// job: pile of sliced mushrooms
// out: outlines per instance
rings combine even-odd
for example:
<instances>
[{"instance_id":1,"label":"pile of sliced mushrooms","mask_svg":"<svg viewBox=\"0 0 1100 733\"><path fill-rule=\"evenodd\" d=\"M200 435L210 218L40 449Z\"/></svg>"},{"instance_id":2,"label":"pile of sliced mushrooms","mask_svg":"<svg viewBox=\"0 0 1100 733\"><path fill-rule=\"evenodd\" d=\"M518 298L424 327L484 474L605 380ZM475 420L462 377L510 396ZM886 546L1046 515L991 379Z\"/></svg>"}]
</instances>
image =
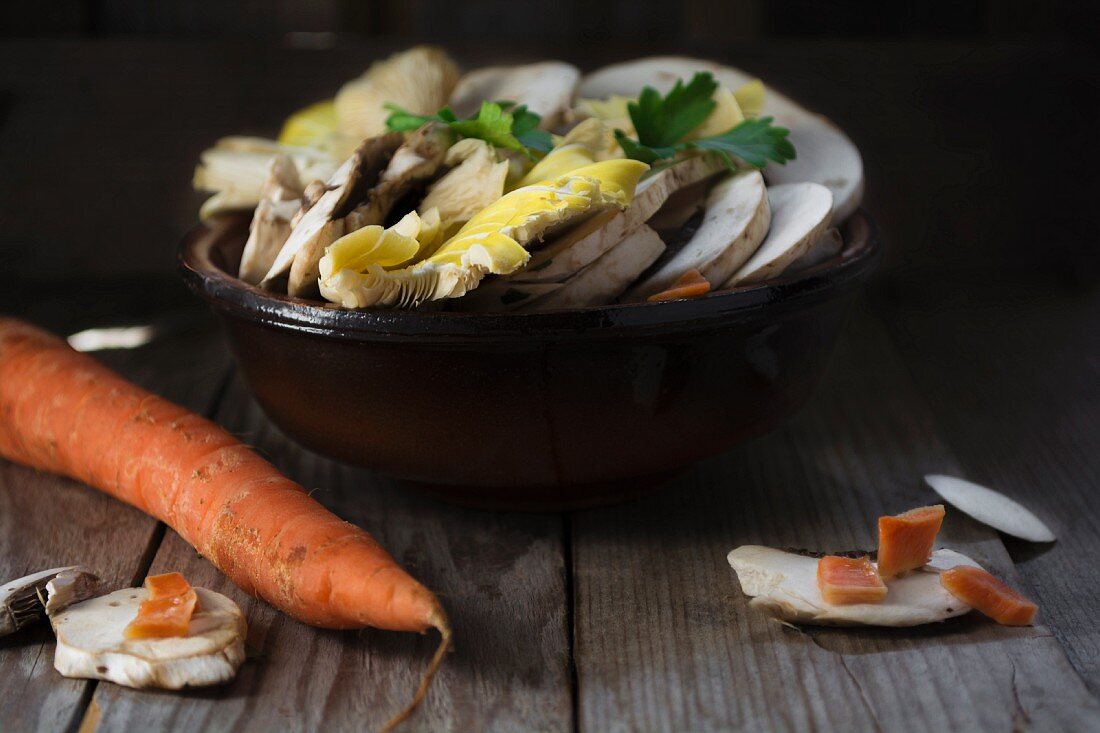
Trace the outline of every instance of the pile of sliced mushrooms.
<instances>
[{"instance_id":1,"label":"pile of sliced mushrooms","mask_svg":"<svg viewBox=\"0 0 1100 733\"><path fill-rule=\"evenodd\" d=\"M417 46L378 62L341 88L333 99L308 107L288 119L278 140L229 136L204 153L193 177L195 188L214 194L202 205L201 218L252 211L252 223L238 273L240 280L270 291L345 308L427 308L467 311L538 311L643 302L666 290L686 274L701 275L714 291L753 285L815 266L839 256L844 244L836 227L858 207L864 186L859 152L842 131L738 69L690 58L656 57L615 64L585 75L569 64L557 61L477 69L464 74L441 49ZM631 171L617 167L591 191L577 185L581 172L626 159L614 131L632 128L627 106L648 86L663 94L699 72L709 72L718 84L713 111L692 135L723 130L738 122L766 115L788 131L798 157L762 170L699 149L660 165L646 166L632 193L619 191ZM539 115L538 127L551 134L552 148L539 158L454 132L444 124L429 121L417 129L395 133L387 122L395 109L427 117L446 107L461 119L489 100L506 100Z\"/></svg>"}]
</instances>

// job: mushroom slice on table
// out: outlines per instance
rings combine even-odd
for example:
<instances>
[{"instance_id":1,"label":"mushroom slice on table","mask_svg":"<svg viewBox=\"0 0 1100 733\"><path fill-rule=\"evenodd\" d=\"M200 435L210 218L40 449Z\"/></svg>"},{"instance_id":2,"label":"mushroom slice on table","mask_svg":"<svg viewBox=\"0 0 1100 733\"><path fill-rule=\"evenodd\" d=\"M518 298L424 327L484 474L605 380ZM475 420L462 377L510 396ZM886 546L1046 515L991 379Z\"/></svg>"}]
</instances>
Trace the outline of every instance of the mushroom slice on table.
<instances>
[{"instance_id":1,"label":"mushroom slice on table","mask_svg":"<svg viewBox=\"0 0 1100 733\"><path fill-rule=\"evenodd\" d=\"M784 621L803 624L849 626L854 625L905 627L943 621L969 612L971 608L950 594L940 583L939 572L961 565L979 567L977 563L960 553L945 549L935 551L926 566L903 577L887 581L888 592L882 602L832 606L822 599L818 584L818 557L760 546L749 545L737 548L728 554L728 561L736 572L743 592L753 598L749 605Z\"/></svg>"},{"instance_id":2,"label":"mushroom slice on table","mask_svg":"<svg viewBox=\"0 0 1100 733\"><path fill-rule=\"evenodd\" d=\"M249 234L241 258L238 277L251 284L258 284L270 268L292 229L291 222L301 206L303 187L292 159L284 154L278 154L270 161L268 177L261 188L261 199L254 212Z\"/></svg>"},{"instance_id":3,"label":"mushroom slice on table","mask_svg":"<svg viewBox=\"0 0 1100 733\"><path fill-rule=\"evenodd\" d=\"M751 170L729 176L714 186L706 200L704 217L698 229L681 248L657 266L657 270L630 289L623 299L628 302L645 300L648 296L666 289L687 270L695 269L714 286L720 286L755 252L768 233L771 216L765 184L759 171Z\"/></svg>"},{"instance_id":4,"label":"mushroom slice on table","mask_svg":"<svg viewBox=\"0 0 1100 733\"><path fill-rule=\"evenodd\" d=\"M611 303L634 281L660 257L666 246L657 233L643 223L617 245L566 281L561 288L525 306L525 310L546 310L585 307Z\"/></svg>"},{"instance_id":5,"label":"mushroom slice on table","mask_svg":"<svg viewBox=\"0 0 1100 733\"><path fill-rule=\"evenodd\" d=\"M610 211L588 220L548 241L547 245L533 252L530 260L525 268L510 279L519 282L560 282L566 280L616 246L660 209L674 192L704 180L726 169L725 163L715 155L700 155L685 159L650 176L638 185L632 204L623 211Z\"/></svg>"},{"instance_id":6,"label":"mushroom slice on table","mask_svg":"<svg viewBox=\"0 0 1100 733\"><path fill-rule=\"evenodd\" d=\"M199 603L191 618L187 637L126 639L123 632L137 614L140 603L150 595L147 588L127 588L73 605L50 617L57 639L54 666L65 677L107 680L126 687L177 689L218 684L232 679L245 657L246 622L238 605L225 596L203 588L195 588Z\"/></svg>"},{"instance_id":7,"label":"mushroom slice on table","mask_svg":"<svg viewBox=\"0 0 1100 733\"><path fill-rule=\"evenodd\" d=\"M767 189L769 205L771 212L771 226L763 242L755 252L726 283L725 288L761 282L776 277L801 256L817 241L828 226L830 220L832 199L829 189L814 183L772 185Z\"/></svg>"},{"instance_id":8,"label":"mushroom slice on table","mask_svg":"<svg viewBox=\"0 0 1100 733\"><path fill-rule=\"evenodd\" d=\"M82 566L68 566L41 571L0 585L0 636L5 636L45 618L46 614L62 609L67 605L90 597L98 591L99 579Z\"/></svg>"},{"instance_id":9,"label":"mushroom slice on table","mask_svg":"<svg viewBox=\"0 0 1100 733\"><path fill-rule=\"evenodd\" d=\"M791 129L789 139L797 149L797 158L784 165L770 165L763 175L770 185L810 181L826 186L833 194L833 221L839 223L846 219L859 205L863 192L863 164L859 151L847 135L826 118L810 111L783 95L768 88L760 114L774 117L777 125ZM735 91L754 81L754 77L739 69L699 59L666 56L640 59L607 66L583 77L578 88L578 97L603 99L617 95L635 96L648 84L664 94L680 79L688 80L696 71L710 71L721 85ZM750 110L743 103L742 107L747 115Z\"/></svg>"},{"instance_id":10,"label":"mushroom slice on table","mask_svg":"<svg viewBox=\"0 0 1100 733\"><path fill-rule=\"evenodd\" d=\"M561 61L545 61L526 65L512 66L494 66L477 69L463 75L452 94L450 104L458 116L463 117L475 114L483 101L504 100L527 106L529 110L541 115L540 128L553 129L564 121L565 112L570 108L575 88L580 78L580 72L575 66Z\"/></svg>"},{"instance_id":11,"label":"mushroom slice on table","mask_svg":"<svg viewBox=\"0 0 1100 733\"><path fill-rule=\"evenodd\" d=\"M943 499L969 516L1005 534L1032 542L1043 543L1054 542L1056 538L1053 532L1036 516L1020 504L1005 495L975 483L951 476L932 474L923 478Z\"/></svg>"},{"instance_id":12,"label":"mushroom slice on table","mask_svg":"<svg viewBox=\"0 0 1100 733\"><path fill-rule=\"evenodd\" d=\"M338 129L342 134L359 139L382 135L387 131L386 120L392 112L385 106L391 103L412 114L433 114L446 105L459 78L459 69L443 50L429 46L417 46L374 63L362 76L347 83L338 91L334 103Z\"/></svg>"},{"instance_id":13,"label":"mushroom slice on table","mask_svg":"<svg viewBox=\"0 0 1100 733\"><path fill-rule=\"evenodd\" d=\"M318 264L325 248L343 234L343 219L352 209L354 204L364 199L368 190L376 184L381 173L403 140L401 133L389 133L366 141L340 167L327 182L325 192L295 223L289 236L260 285L272 289L276 280L288 275L287 292L293 296L310 294L317 288Z\"/></svg>"}]
</instances>

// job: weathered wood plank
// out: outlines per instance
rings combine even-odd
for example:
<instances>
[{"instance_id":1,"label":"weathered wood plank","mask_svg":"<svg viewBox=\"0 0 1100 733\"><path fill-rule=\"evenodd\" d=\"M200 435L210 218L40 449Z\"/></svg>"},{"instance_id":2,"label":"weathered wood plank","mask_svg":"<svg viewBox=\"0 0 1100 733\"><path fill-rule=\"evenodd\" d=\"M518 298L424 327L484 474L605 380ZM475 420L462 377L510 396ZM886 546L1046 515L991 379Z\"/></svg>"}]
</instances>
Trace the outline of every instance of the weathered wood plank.
<instances>
[{"instance_id":1,"label":"weathered wood plank","mask_svg":"<svg viewBox=\"0 0 1100 733\"><path fill-rule=\"evenodd\" d=\"M157 523L140 512L69 479L32 470L0 459L0 578L12 578L50 567L80 563L94 569L111 588L127 586L144 573L160 536ZM63 730L81 716L93 683L63 678L53 670L53 638L48 626L24 631L0 641L0 727L5 730ZM198 410L209 410L229 370L228 358L211 320L198 310L184 330L140 349L100 353L100 359L145 387ZM47 306L23 305L24 316L67 333L73 323L92 324L70 301L67 311L62 297Z\"/></svg>"},{"instance_id":2,"label":"weathered wood plank","mask_svg":"<svg viewBox=\"0 0 1100 733\"><path fill-rule=\"evenodd\" d=\"M875 517L933 501L934 495L919 482L923 472L956 468L887 337L874 319L862 313L848 330L821 392L804 411L780 431L700 466L660 495L620 508L577 513L573 519L579 730L1006 730L1018 725L1046 731L1095 728L1100 709L1045 627L1010 631L972 617L933 628L905 631L790 629L750 610L724 557L733 546L750 543L832 550L875 546ZM1018 582L1002 544L991 531L956 513L949 516L942 539Z\"/></svg>"},{"instance_id":3,"label":"weathered wood plank","mask_svg":"<svg viewBox=\"0 0 1100 733\"><path fill-rule=\"evenodd\" d=\"M1053 527L1059 542L1047 547L1009 541L1008 547L1043 610L1046 621L1094 692L1100 691L1100 620L1091 612L1100 586L1100 565L1084 560L1100 553L1100 450L1100 296L1036 278L1006 280L985 274L975 278L947 275L931 284L883 289L883 306L908 312L904 320L890 321L890 331L958 457L965 476L999 489L1033 509Z\"/></svg>"},{"instance_id":4,"label":"weathered wood plank","mask_svg":"<svg viewBox=\"0 0 1100 733\"><path fill-rule=\"evenodd\" d=\"M407 568L440 595L455 625L455 650L439 673L424 707L408 724L407 730L570 731L572 719L561 517L556 516L508 515L457 509L402 492L381 478L315 456L280 436L254 404L241 384L233 386L217 418L252 443L338 514L368 529ZM311 629L244 595L171 532L154 561L153 571L182 570L196 582L226 593L239 602L249 618L249 644L264 657L247 663L234 683L224 688L181 695L156 695L103 684L94 697L105 730L166 729L177 731L216 729L238 731L375 729L410 698L437 639L384 632L336 632Z\"/></svg>"}]
</instances>

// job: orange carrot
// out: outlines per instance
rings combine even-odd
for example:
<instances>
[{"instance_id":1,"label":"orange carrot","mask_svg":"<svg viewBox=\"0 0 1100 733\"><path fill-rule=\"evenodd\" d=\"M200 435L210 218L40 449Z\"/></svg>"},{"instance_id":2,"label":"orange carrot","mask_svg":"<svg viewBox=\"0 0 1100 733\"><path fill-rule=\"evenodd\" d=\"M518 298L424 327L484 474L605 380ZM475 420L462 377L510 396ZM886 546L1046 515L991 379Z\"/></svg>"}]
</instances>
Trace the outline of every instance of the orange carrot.
<instances>
[{"instance_id":1,"label":"orange carrot","mask_svg":"<svg viewBox=\"0 0 1100 733\"><path fill-rule=\"evenodd\" d=\"M887 596L887 590L874 566L867 557L853 558L837 556L824 556L819 561L817 575L819 589L825 603L836 605L871 603L880 603Z\"/></svg>"},{"instance_id":2,"label":"orange carrot","mask_svg":"<svg viewBox=\"0 0 1100 733\"><path fill-rule=\"evenodd\" d=\"M1038 607L1006 584L983 569L970 566L957 566L944 571L940 575L941 584L950 593L963 602L1003 625L1014 626L1026 626L1032 624Z\"/></svg>"},{"instance_id":3,"label":"orange carrot","mask_svg":"<svg viewBox=\"0 0 1100 733\"><path fill-rule=\"evenodd\" d=\"M293 482L218 425L130 383L90 357L72 350L61 340L17 319L0 318L0 456L43 470L64 474L93 486L165 522L246 592L262 598L300 621L325 628L377 628L404 631L440 630L442 640L411 706L391 723L400 722L421 699L450 642L452 630L437 596L406 573L368 533L330 513Z\"/></svg>"},{"instance_id":4,"label":"orange carrot","mask_svg":"<svg viewBox=\"0 0 1100 733\"><path fill-rule=\"evenodd\" d=\"M919 568L926 564L931 555L935 539L946 513L942 504L913 509L895 516L880 517L878 521L879 543L877 560L879 573L883 579L891 579L905 572Z\"/></svg>"},{"instance_id":5,"label":"orange carrot","mask_svg":"<svg viewBox=\"0 0 1100 733\"><path fill-rule=\"evenodd\" d=\"M696 269L690 269L685 272L667 289L647 297L647 302L652 302L699 297L709 292L712 288L708 280Z\"/></svg>"},{"instance_id":6,"label":"orange carrot","mask_svg":"<svg viewBox=\"0 0 1100 733\"><path fill-rule=\"evenodd\" d=\"M149 597L140 604L135 619L128 624L124 631L125 638L132 639L178 637L187 637L190 621L197 604L197 593L179 572L147 577L145 584L149 591Z\"/></svg>"}]
</instances>

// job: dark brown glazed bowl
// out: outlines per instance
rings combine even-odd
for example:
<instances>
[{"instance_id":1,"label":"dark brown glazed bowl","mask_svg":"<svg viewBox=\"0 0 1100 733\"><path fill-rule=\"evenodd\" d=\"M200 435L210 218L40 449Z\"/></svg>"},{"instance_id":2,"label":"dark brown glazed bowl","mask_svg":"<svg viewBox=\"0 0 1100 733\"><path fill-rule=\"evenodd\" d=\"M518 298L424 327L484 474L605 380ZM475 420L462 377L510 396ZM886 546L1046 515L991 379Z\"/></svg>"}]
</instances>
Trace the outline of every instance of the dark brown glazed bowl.
<instances>
[{"instance_id":1,"label":"dark brown glazed bowl","mask_svg":"<svg viewBox=\"0 0 1100 733\"><path fill-rule=\"evenodd\" d=\"M179 264L188 286L209 302L224 322L236 357L262 408L286 434L319 453L410 481L444 499L474 505L531 510L568 508L609 502L636 494L702 458L720 452L776 426L808 399L822 372L853 293L881 258L874 223L860 210L844 224L846 249L838 256L807 271L762 285L711 294L699 299L525 314L478 314L384 310L348 311L261 291L234 278L246 234L247 218L231 219L191 231L180 247Z\"/></svg>"}]
</instances>

